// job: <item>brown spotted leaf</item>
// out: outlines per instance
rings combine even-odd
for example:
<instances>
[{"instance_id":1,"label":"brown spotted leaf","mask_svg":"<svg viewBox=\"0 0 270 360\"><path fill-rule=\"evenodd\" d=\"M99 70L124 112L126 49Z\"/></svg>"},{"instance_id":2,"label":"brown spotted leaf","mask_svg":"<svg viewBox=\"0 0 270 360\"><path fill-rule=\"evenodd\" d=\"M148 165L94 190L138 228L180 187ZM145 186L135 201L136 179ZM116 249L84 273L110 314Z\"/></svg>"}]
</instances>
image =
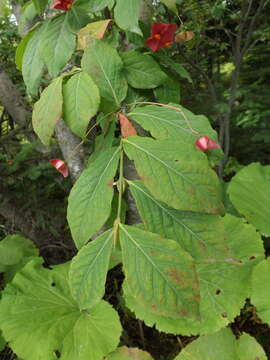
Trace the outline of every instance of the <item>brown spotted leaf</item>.
<instances>
[{"instance_id":1,"label":"brown spotted leaf","mask_svg":"<svg viewBox=\"0 0 270 360\"><path fill-rule=\"evenodd\" d=\"M126 138L130 136L136 136L137 134L136 130L133 125L130 121L124 114L120 113L118 115L119 123L120 121L121 135L125 138Z\"/></svg>"},{"instance_id":2,"label":"brown spotted leaf","mask_svg":"<svg viewBox=\"0 0 270 360\"><path fill-rule=\"evenodd\" d=\"M179 246L175 241L166 239L153 233L147 232L137 228L120 224L120 238L125 276L125 281L137 302L146 307L149 312L160 315L176 319L185 318L194 319L198 318L200 297L199 292L199 286L194 264L192 257Z\"/></svg>"}]
</instances>

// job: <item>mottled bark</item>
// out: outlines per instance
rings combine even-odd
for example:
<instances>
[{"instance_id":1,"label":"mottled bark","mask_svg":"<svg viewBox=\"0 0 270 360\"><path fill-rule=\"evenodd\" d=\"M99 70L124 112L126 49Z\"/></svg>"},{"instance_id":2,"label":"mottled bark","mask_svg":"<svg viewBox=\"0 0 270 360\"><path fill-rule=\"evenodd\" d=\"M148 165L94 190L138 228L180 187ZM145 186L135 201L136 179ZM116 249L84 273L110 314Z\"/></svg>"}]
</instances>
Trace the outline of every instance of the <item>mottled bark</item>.
<instances>
[{"instance_id":1,"label":"mottled bark","mask_svg":"<svg viewBox=\"0 0 270 360\"><path fill-rule=\"evenodd\" d=\"M62 119L57 122L55 131L58 142L64 158L68 166L71 178L74 183L77 180L84 168L84 153L81 140L80 138L71 132L63 120Z\"/></svg>"}]
</instances>

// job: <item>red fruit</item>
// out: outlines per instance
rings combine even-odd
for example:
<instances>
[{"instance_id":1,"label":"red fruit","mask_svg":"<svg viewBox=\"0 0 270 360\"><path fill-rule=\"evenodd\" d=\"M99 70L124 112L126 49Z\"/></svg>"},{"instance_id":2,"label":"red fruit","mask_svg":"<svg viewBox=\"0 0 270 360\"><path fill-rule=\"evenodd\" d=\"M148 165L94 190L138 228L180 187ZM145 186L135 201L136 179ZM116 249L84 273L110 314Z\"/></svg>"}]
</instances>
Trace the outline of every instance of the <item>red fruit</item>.
<instances>
[{"instance_id":1,"label":"red fruit","mask_svg":"<svg viewBox=\"0 0 270 360\"><path fill-rule=\"evenodd\" d=\"M219 148L220 146L219 144L211 139L207 136L202 136L196 140L195 145L197 149L204 152L210 149Z\"/></svg>"},{"instance_id":2,"label":"red fruit","mask_svg":"<svg viewBox=\"0 0 270 360\"><path fill-rule=\"evenodd\" d=\"M49 162L54 166L56 170L60 173L66 178L69 174L68 168L66 164L63 160L56 158L49 160Z\"/></svg>"}]
</instances>

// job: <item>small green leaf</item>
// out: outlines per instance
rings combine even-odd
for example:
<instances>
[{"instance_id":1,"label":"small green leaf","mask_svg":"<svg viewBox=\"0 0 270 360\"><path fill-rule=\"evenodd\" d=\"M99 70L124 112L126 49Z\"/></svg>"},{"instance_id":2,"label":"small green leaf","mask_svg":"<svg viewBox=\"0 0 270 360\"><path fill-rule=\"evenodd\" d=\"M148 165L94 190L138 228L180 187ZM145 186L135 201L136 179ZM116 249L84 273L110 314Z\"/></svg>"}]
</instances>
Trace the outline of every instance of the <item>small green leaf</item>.
<instances>
[{"instance_id":1,"label":"small green leaf","mask_svg":"<svg viewBox=\"0 0 270 360\"><path fill-rule=\"evenodd\" d=\"M90 119L97 113L99 106L100 101L99 90L94 82L89 75L85 72L81 72L74 75L64 84L63 89L63 97L64 101L63 112L63 117L65 121L72 131L77 135L84 139L87 128Z\"/></svg>"},{"instance_id":2,"label":"small green leaf","mask_svg":"<svg viewBox=\"0 0 270 360\"><path fill-rule=\"evenodd\" d=\"M41 55L44 62L48 69L49 74L53 77L57 76L58 74L66 64L69 60L76 47L76 37L74 33L70 29L68 23L66 13L57 17L52 18L48 23L47 29L42 35L41 39L42 43L40 50Z\"/></svg>"},{"instance_id":3,"label":"small green leaf","mask_svg":"<svg viewBox=\"0 0 270 360\"><path fill-rule=\"evenodd\" d=\"M164 202L175 209L205 213L223 213L223 205L221 201L221 190L219 181L215 172L210 168L206 156L195 148L195 145L190 145L180 140L154 140L149 138L133 136L123 140L125 152L131 160L134 160L137 171L146 186L155 198Z\"/></svg>"},{"instance_id":4,"label":"small green leaf","mask_svg":"<svg viewBox=\"0 0 270 360\"><path fill-rule=\"evenodd\" d=\"M18 31L21 36L25 35L33 23L34 18L38 15L37 12L37 11L32 0L31 0L27 2L26 2L23 7L21 11L21 13L18 26Z\"/></svg>"},{"instance_id":5,"label":"small green leaf","mask_svg":"<svg viewBox=\"0 0 270 360\"><path fill-rule=\"evenodd\" d=\"M134 298L151 313L178 319L185 318L196 319L198 315L199 294L198 289L199 284L197 278L192 257L185 252L175 241L166 239L152 233L141 230L135 227L127 226L121 224L119 230L125 276L125 280Z\"/></svg>"},{"instance_id":6,"label":"small green leaf","mask_svg":"<svg viewBox=\"0 0 270 360\"><path fill-rule=\"evenodd\" d=\"M167 104L171 102L176 103L176 104L180 103L180 83L170 78L167 78L163 84L155 89L154 93L159 103Z\"/></svg>"},{"instance_id":7,"label":"small green leaf","mask_svg":"<svg viewBox=\"0 0 270 360\"><path fill-rule=\"evenodd\" d=\"M189 83L193 83L192 79L188 71L182 65L171 59L171 58L164 54L160 53L154 55L157 57L162 64L168 68L173 72L180 76L181 78L186 79L187 79Z\"/></svg>"},{"instance_id":8,"label":"small green leaf","mask_svg":"<svg viewBox=\"0 0 270 360\"><path fill-rule=\"evenodd\" d=\"M236 340L230 329L226 328L214 334L203 336L193 342L185 347L175 359L176 360L208 360L212 359L227 360L266 360L266 356L263 350L256 340L247 334L242 335L239 340Z\"/></svg>"},{"instance_id":9,"label":"small green leaf","mask_svg":"<svg viewBox=\"0 0 270 360\"><path fill-rule=\"evenodd\" d=\"M251 223L260 231L264 234L270 236L270 180L270 166L263 166L258 163L252 163L239 171L232 179L228 188L228 192L231 200L236 209L247 218L247 220Z\"/></svg>"},{"instance_id":10,"label":"small green leaf","mask_svg":"<svg viewBox=\"0 0 270 360\"><path fill-rule=\"evenodd\" d=\"M258 316L262 319L262 321L270 325L270 285L269 281L270 267L270 260L269 258L266 260L264 260L256 266L253 273L252 282L252 289L251 300L252 304L256 306L258 312Z\"/></svg>"},{"instance_id":11,"label":"small green leaf","mask_svg":"<svg viewBox=\"0 0 270 360\"><path fill-rule=\"evenodd\" d=\"M2 333L0 330L0 353L6 346L6 342L4 338L2 337Z\"/></svg>"},{"instance_id":12,"label":"small green leaf","mask_svg":"<svg viewBox=\"0 0 270 360\"><path fill-rule=\"evenodd\" d=\"M101 360L117 347L121 331L121 327L117 313L108 303L102 301L91 309L81 312L70 293L68 279L69 264L59 265L50 270L41 267L42 259L30 262L18 273L10 284L5 288L1 302L0 313L1 328L5 337L13 351L20 357L29 360L49 360L57 358L56 353L60 353L62 358L66 360Z\"/></svg>"},{"instance_id":13,"label":"small green leaf","mask_svg":"<svg viewBox=\"0 0 270 360\"><path fill-rule=\"evenodd\" d=\"M35 6L36 10L39 15L42 15L44 12L48 4L48 0L33 0L33 2Z\"/></svg>"},{"instance_id":14,"label":"small green leaf","mask_svg":"<svg viewBox=\"0 0 270 360\"><path fill-rule=\"evenodd\" d=\"M32 121L34 130L39 137L42 142L47 146L49 146L51 137L53 135L56 123L61 118L62 112L62 105L63 101L62 92L62 77L58 77L52 81L50 85L43 91L40 98L34 105Z\"/></svg>"},{"instance_id":15,"label":"small green leaf","mask_svg":"<svg viewBox=\"0 0 270 360\"><path fill-rule=\"evenodd\" d=\"M25 54L26 47L29 41L34 34L34 30L30 31L29 31L27 35L22 39L16 50L16 54L15 61L17 69L21 71L22 70L23 58L24 52Z\"/></svg>"},{"instance_id":16,"label":"small green leaf","mask_svg":"<svg viewBox=\"0 0 270 360\"><path fill-rule=\"evenodd\" d=\"M101 40L94 40L85 51L82 60L82 67L93 79L99 88L101 97L103 98L113 105L115 109L119 108L122 100L125 98L127 91L127 83L123 73L123 66L122 61L116 50Z\"/></svg>"},{"instance_id":17,"label":"small green leaf","mask_svg":"<svg viewBox=\"0 0 270 360\"><path fill-rule=\"evenodd\" d=\"M92 12L94 13L102 10L108 6L109 6L112 4L112 0L77 0L75 1L74 2L74 7L79 7L86 10L87 11Z\"/></svg>"},{"instance_id":18,"label":"small green leaf","mask_svg":"<svg viewBox=\"0 0 270 360\"><path fill-rule=\"evenodd\" d=\"M141 0L116 0L116 5L114 9L115 23L123 30L133 32L139 35L143 36L143 35L138 23L140 11L141 4Z\"/></svg>"},{"instance_id":19,"label":"small green leaf","mask_svg":"<svg viewBox=\"0 0 270 360\"><path fill-rule=\"evenodd\" d=\"M136 348L129 348L125 346L122 346L112 353L108 355L105 360L153 360L149 353L146 352Z\"/></svg>"},{"instance_id":20,"label":"small green leaf","mask_svg":"<svg viewBox=\"0 0 270 360\"><path fill-rule=\"evenodd\" d=\"M104 224L110 215L112 198L113 198L113 183L119 160L120 153L119 148L106 148L106 150L100 151L94 154L89 166L85 169L71 190L67 212L67 217L73 238L77 247L78 248L82 247Z\"/></svg>"},{"instance_id":21,"label":"small green leaf","mask_svg":"<svg viewBox=\"0 0 270 360\"><path fill-rule=\"evenodd\" d=\"M69 275L69 281L72 295L76 300L81 310L82 309L90 308L97 304L103 297L105 290L105 284L113 243L113 230L109 230L99 236L93 241L90 242L81 248L77 255L72 260Z\"/></svg>"},{"instance_id":22,"label":"small green leaf","mask_svg":"<svg viewBox=\"0 0 270 360\"><path fill-rule=\"evenodd\" d=\"M132 87L140 89L151 89L156 87L164 83L168 76L163 72L161 70L158 64L150 55L144 55L137 51L133 50L128 52L124 52L121 56L124 64L124 72L126 76L128 82Z\"/></svg>"},{"instance_id":23,"label":"small green leaf","mask_svg":"<svg viewBox=\"0 0 270 360\"><path fill-rule=\"evenodd\" d=\"M161 2L165 4L168 8L176 13L178 12L176 6L176 0L161 0Z\"/></svg>"}]
</instances>

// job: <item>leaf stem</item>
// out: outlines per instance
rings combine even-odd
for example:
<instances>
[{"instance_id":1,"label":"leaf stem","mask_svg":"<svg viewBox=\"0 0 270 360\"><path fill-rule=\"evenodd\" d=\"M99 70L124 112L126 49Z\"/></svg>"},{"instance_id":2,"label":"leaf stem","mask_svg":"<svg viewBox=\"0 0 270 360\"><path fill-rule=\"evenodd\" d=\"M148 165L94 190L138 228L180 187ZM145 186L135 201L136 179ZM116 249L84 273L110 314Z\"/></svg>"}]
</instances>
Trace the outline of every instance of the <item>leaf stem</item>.
<instances>
[{"instance_id":1,"label":"leaf stem","mask_svg":"<svg viewBox=\"0 0 270 360\"><path fill-rule=\"evenodd\" d=\"M122 197L123 193L124 177L123 173L124 167L124 153L121 145L120 163L119 173L118 188L119 193L118 204L117 218L119 221L120 223L121 217Z\"/></svg>"}]
</instances>

